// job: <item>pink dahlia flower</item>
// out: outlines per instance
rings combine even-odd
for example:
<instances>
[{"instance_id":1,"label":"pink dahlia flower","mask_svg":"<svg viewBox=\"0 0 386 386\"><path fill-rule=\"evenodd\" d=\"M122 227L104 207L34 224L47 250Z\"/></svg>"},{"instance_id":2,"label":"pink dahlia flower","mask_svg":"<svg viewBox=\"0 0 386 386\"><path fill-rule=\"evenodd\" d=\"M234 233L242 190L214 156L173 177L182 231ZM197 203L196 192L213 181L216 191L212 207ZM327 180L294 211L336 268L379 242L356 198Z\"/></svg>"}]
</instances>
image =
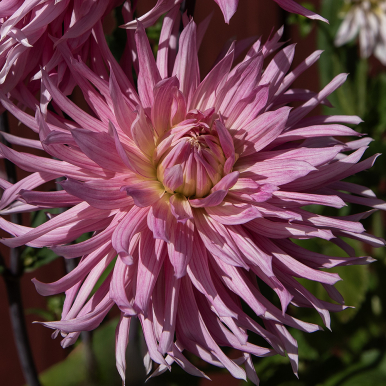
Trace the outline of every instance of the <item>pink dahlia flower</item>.
<instances>
[{"instance_id":1,"label":"pink dahlia flower","mask_svg":"<svg viewBox=\"0 0 386 386\"><path fill-rule=\"evenodd\" d=\"M147 13L137 19L142 22L145 27L152 25L162 14L170 10L174 6L181 3L183 0L158 0L155 6ZM311 19L321 20L328 23L328 20L302 6L293 0L273 0L281 7L288 12L295 13L305 16ZM237 10L239 0L214 0L219 6L223 14L226 23L228 23ZM121 27L128 28L136 28L137 24L137 20L134 20ZM259 1L268 1L266 0L256 0Z\"/></svg>"},{"instance_id":2,"label":"pink dahlia flower","mask_svg":"<svg viewBox=\"0 0 386 386\"><path fill-rule=\"evenodd\" d=\"M197 54L199 40L195 23L191 20L180 35L177 54L172 32L179 12L176 7L164 20L158 54L155 60L141 22L135 33L139 63L138 94L117 63L102 50L100 61L110 65L110 81L104 80L78 59L74 59L65 44L58 44L93 114L88 114L74 104L56 87L54 77L42 71L42 81L46 91L34 118L18 109L10 97L0 93L3 106L40 135L40 142L7 135L8 142L45 150L53 159L15 151L0 144L1 155L32 174L13 185L1 180L4 191L1 201L2 214L62 207L70 208L34 229L0 219L1 227L15 237L1 240L6 246L15 247L25 244L36 248L47 247L68 259L82 256L75 270L49 285L33 280L41 295L66 294L61 321L43 323L64 336L63 347L73 344L83 330L95 329L114 305L119 307L121 315L116 334L116 358L118 371L125 379L125 356L131 318L139 317L148 351L147 358L159 364L154 374L161 374L175 362L192 375L206 376L184 356L184 351L192 353L211 364L228 369L234 377L258 383L251 356L288 355L295 373L298 361L296 341L287 330L287 325L306 332L321 330L319 326L296 319L286 310L289 305L315 308L325 325L330 329L330 311L344 310L343 299L334 287L340 276L324 270L336 266L370 263L374 259L364 256L358 258L342 237L357 239L376 247L383 245L384 241L366 233L359 220L370 212L344 217L327 217L307 211L305 205L314 204L340 208L349 202L385 209L385 203L376 199L370 189L340 180L370 167L376 156L360 161L370 139L347 141L335 139L360 135L343 124L357 124L362 121L356 116L306 116L347 79L345 74L339 75L319 93L290 88L295 79L318 59L321 53L317 51L290 72L295 45L285 47L264 67L265 58L280 47L280 30L263 46L259 40L252 46L242 62L232 67L235 56L234 44L202 81L200 75ZM330 240L347 252L347 257L328 256L306 250L291 240L312 238ZM335 303L319 300L295 279L304 278L321 283ZM281 308L276 307L261 294L259 284L264 282L280 300ZM62 176L62 191L38 191L33 189ZM105 269L114 260L114 268L96 292L92 292ZM267 348L248 342L248 334L257 334L267 342ZM236 359L230 359L220 347L231 347L240 354ZM85 232L94 232L87 241L70 244ZM255 318L248 316L243 309L243 301L255 314ZM46 107L52 97L57 114ZM301 105L292 109L286 105L295 100ZM33 108L33 95L24 99ZM152 361L146 361L150 372Z\"/></svg>"},{"instance_id":3,"label":"pink dahlia flower","mask_svg":"<svg viewBox=\"0 0 386 386\"><path fill-rule=\"evenodd\" d=\"M13 90L19 83L31 78L38 79L40 68L45 65L50 72L54 67L59 76L62 90L67 90L70 94L72 90L69 74L66 70L65 63L60 54L54 54L56 43L66 40L74 55L79 55L86 60L87 57L92 58L95 50L95 41L90 36L92 27L102 20L104 16L110 12L112 8L122 1L118 0L23 0L2 0L0 4L0 83L1 89L5 92ZM40 80L28 86L34 91L40 87Z\"/></svg>"}]
</instances>

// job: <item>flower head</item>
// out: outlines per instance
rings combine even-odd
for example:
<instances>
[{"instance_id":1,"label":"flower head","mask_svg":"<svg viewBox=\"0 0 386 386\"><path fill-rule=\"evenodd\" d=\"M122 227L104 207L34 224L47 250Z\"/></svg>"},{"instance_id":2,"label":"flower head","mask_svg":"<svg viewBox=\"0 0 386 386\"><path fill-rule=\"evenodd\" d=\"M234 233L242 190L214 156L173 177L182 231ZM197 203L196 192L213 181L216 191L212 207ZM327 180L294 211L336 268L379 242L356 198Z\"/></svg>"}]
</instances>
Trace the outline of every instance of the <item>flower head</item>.
<instances>
[{"instance_id":1,"label":"flower head","mask_svg":"<svg viewBox=\"0 0 386 386\"><path fill-rule=\"evenodd\" d=\"M336 35L335 42L335 46L341 46L347 43L353 39L359 34L360 54L362 58L368 58L372 53L386 66L386 1L382 0L345 0L345 6L342 12L344 19Z\"/></svg>"},{"instance_id":2,"label":"flower head","mask_svg":"<svg viewBox=\"0 0 386 386\"><path fill-rule=\"evenodd\" d=\"M150 357L159 366L154 374L160 374L175 362L191 374L205 376L183 354L184 349L215 365L227 368L234 377L259 383L250 355L263 357L287 352L296 374L297 370L297 346L286 325L308 332L318 331L321 327L294 318L286 311L289 304L315 308L326 326L330 327L329 311L343 311L342 299L332 285L340 280L339 275L320 270L340 265L365 264L374 261L369 257L355 257L341 236L365 241L379 247L384 241L366 233L359 221L366 213L340 218L313 214L305 209L305 205L316 204L340 208L349 201L385 210L385 205L366 188L340 180L370 167L376 157L359 162L370 139L343 142L333 138L360 135L343 124L358 124L361 120L354 116L306 116L347 79L345 74L339 75L319 93L290 88L295 79L318 59L321 53L317 51L290 72L295 44L281 49L268 64L263 65L267 56L280 48L281 30L263 44L259 40L252 46L242 62L234 66L234 44L202 81L200 77L197 55L196 25L191 19L181 34L176 54L172 32L179 9L174 9L164 21L158 53L155 61L143 27L139 21L135 35L138 57L138 93L117 63L102 50L100 60L110 66L109 83L97 75L79 59L74 59L65 43L58 46L94 115L89 115L66 98L46 71L42 71L42 81L47 92L34 118L18 109L6 95L0 94L3 105L40 135L40 141L28 141L13 136L9 141L43 149L55 159L20 153L0 144L1 155L33 174L14 185L4 184L5 190L0 202L4 213L31 211L53 207L69 207L67 211L53 217L35 229L16 225L0 219L2 228L16 237L1 240L10 247L26 244L35 247L47 246L66 258L82 257L78 267L57 282L46 284L33 280L38 292L45 295L67 292L61 320L43 324L64 334L63 347L74 344L81 331L95 329L115 303L121 311L121 319L117 328L116 353L118 371L125 378L125 354L131 317L139 317ZM290 240L317 238L333 241L348 253L350 257L334 257L308 251ZM295 279L299 277L322 283L336 304L320 301ZM267 284L280 299L281 310L269 302L259 290L259 282ZM33 190L47 181L66 176L61 183L63 191L46 192ZM95 293L91 294L100 276L118 254L113 270ZM248 331L260 335L267 343L267 348L248 343ZM67 119L46 108L47 98L71 118ZM240 353L238 359L230 360L220 346L232 347ZM244 312L242 302L246 303L263 323L258 323ZM94 232L87 241L68 244L85 232ZM287 104L293 101L304 102L292 110Z\"/></svg>"}]
</instances>

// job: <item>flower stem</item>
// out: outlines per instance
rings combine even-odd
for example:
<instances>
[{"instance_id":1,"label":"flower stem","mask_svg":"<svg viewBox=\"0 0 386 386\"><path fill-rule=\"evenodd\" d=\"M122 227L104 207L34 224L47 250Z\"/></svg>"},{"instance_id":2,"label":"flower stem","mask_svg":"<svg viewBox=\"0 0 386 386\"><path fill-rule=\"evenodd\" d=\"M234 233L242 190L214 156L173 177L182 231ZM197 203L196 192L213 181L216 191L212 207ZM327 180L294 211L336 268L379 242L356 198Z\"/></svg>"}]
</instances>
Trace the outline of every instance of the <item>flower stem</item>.
<instances>
[{"instance_id":1,"label":"flower stem","mask_svg":"<svg viewBox=\"0 0 386 386\"><path fill-rule=\"evenodd\" d=\"M21 366L25 379L29 386L40 386L37 371L34 362L27 332L25 321L20 284L20 279L23 273L23 266L20 256L21 248L11 248L10 253L10 268L6 267L3 257L0 258L1 263L3 266L3 276L7 293L9 305L9 310L12 328ZM5 165L8 181L14 184L17 179L15 166L5 158ZM4 132L9 132L9 128L6 113L0 114L0 130ZM21 214L12 214L11 221L18 224L21 223ZM8 146L10 145L3 137L2 142Z\"/></svg>"}]
</instances>

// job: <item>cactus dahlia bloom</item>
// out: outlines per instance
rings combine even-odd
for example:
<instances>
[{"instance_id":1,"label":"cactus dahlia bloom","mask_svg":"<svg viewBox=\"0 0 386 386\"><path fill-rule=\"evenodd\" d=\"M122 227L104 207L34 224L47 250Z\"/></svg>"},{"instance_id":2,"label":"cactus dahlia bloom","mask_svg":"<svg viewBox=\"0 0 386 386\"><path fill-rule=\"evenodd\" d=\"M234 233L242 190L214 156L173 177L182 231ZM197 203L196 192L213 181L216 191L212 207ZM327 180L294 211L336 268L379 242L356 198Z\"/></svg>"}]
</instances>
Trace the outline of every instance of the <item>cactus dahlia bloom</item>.
<instances>
[{"instance_id":1,"label":"cactus dahlia bloom","mask_svg":"<svg viewBox=\"0 0 386 386\"><path fill-rule=\"evenodd\" d=\"M335 45L339 47L354 39L359 33L360 54L362 58L367 58L373 53L382 64L386 65L386 1L382 0L345 0L345 4L342 13L344 19L338 30L335 40Z\"/></svg>"},{"instance_id":2,"label":"cactus dahlia bloom","mask_svg":"<svg viewBox=\"0 0 386 386\"><path fill-rule=\"evenodd\" d=\"M357 124L361 119L353 116L306 116L343 82L347 75L339 75L319 93L290 88L293 81L319 58L319 50L290 72L295 44L280 50L265 67L265 57L280 47L280 31L263 45L259 40L253 45L242 62L232 67L236 50L234 45L201 81L197 56L198 41L195 23L191 20L180 35L177 55L171 45L174 16L165 18L156 62L143 27L139 22L135 35L139 63L138 94L116 62L110 61L110 82L100 78L78 59L74 59L65 44L58 45L92 112L91 116L71 102L55 85L55 76L42 71L45 90L35 118L18 109L12 99L0 92L3 106L40 135L40 142L7 135L8 142L45 150L53 159L15 151L0 144L1 155L32 174L13 185L2 181L4 193L0 201L3 214L59 207L69 208L36 228L15 225L0 217L1 227L15 237L1 240L7 246L48 247L65 258L82 257L77 268L56 282L47 284L34 280L38 292L44 296L65 292L66 296L61 321L43 323L65 336L61 344L65 347L74 343L82 330L94 330L114 305L119 307L121 316L116 335L116 356L118 371L125 378L125 354L131 317L139 317L148 350L147 358L159 364L155 374L162 373L175 362L191 374L205 376L184 355L184 351L192 353L213 365L227 368L234 377L259 383L250 355L261 357L287 353L296 374L297 370L297 345L286 326L309 332L318 331L321 327L294 318L287 310L288 305L315 308L328 328L330 323L329 311L344 310L343 300L334 287L340 276L322 269L340 265L367 264L373 260L369 257L356 257L352 249L341 237L362 240L374 246L383 246L383 241L366 233L359 220L369 213L343 217L326 217L308 212L304 206L315 204L339 208L350 202L377 208L386 208L369 189L340 180L371 166L376 156L359 162L370 139L344 141L333 139L360 135L343 124ZM333 257L306 250L291 239L330 239L348 253L348 257ZM295 279L304 278L321 283L335 303L319 300ZM64 190L47 192L33 189L58 177L66 177L60 183ZM262 295L258 287L263 281L282 304L279 309ZM96 291L92 292L100 276L112 261L115 267ZM267 342L266 348L248 342L248 333L258 334ZM240 355L232 360L221 350L223 346L233 348ZM70 244L85 232L94 232L88 240ZM56 111L62 110L70 119L46 107L52 98ZM255 314L255 320L244 312L245 303ZM286 105L294 100L301 105L293 110ZM33 107L32 96L24 99Z\"/></svg>"}]
</instances>

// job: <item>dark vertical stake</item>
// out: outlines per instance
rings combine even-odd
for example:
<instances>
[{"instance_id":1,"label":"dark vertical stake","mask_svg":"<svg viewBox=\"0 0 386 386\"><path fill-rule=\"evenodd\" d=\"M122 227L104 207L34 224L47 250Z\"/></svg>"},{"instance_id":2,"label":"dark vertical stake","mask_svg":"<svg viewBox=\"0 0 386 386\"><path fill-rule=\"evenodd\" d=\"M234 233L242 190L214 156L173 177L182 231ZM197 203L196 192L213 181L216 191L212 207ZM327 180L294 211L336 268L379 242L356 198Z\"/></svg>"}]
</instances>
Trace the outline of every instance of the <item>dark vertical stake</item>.
<instances>
[{"instance_id":1,"label":"dark vertical stake","mask_svg":"<svg viewBox=\"0 0 386 386\"><path fill-rule=\"evenodd\" d=\"M23 274L23 267L20 255L21 251L20 248L12 248L10 251L10 268L4 267L3 275L6 287L9 305L9 312L15 341L22 369L26 382L31 386L40 386L37 371L34 362L27 332L25 321L20 284L20 279ZM15 165L7 159L4 159L8 181L14 184L17 180ZM0 130L3 132L9 132L8 122L6 112L0 115ZM12 214L11 221L17 224L21 223L21 214ZM9 143L2 137L1 139L4 144L9 146ZM4 259L1 259L3 265Z\"/></svg>"}]
</instances>

